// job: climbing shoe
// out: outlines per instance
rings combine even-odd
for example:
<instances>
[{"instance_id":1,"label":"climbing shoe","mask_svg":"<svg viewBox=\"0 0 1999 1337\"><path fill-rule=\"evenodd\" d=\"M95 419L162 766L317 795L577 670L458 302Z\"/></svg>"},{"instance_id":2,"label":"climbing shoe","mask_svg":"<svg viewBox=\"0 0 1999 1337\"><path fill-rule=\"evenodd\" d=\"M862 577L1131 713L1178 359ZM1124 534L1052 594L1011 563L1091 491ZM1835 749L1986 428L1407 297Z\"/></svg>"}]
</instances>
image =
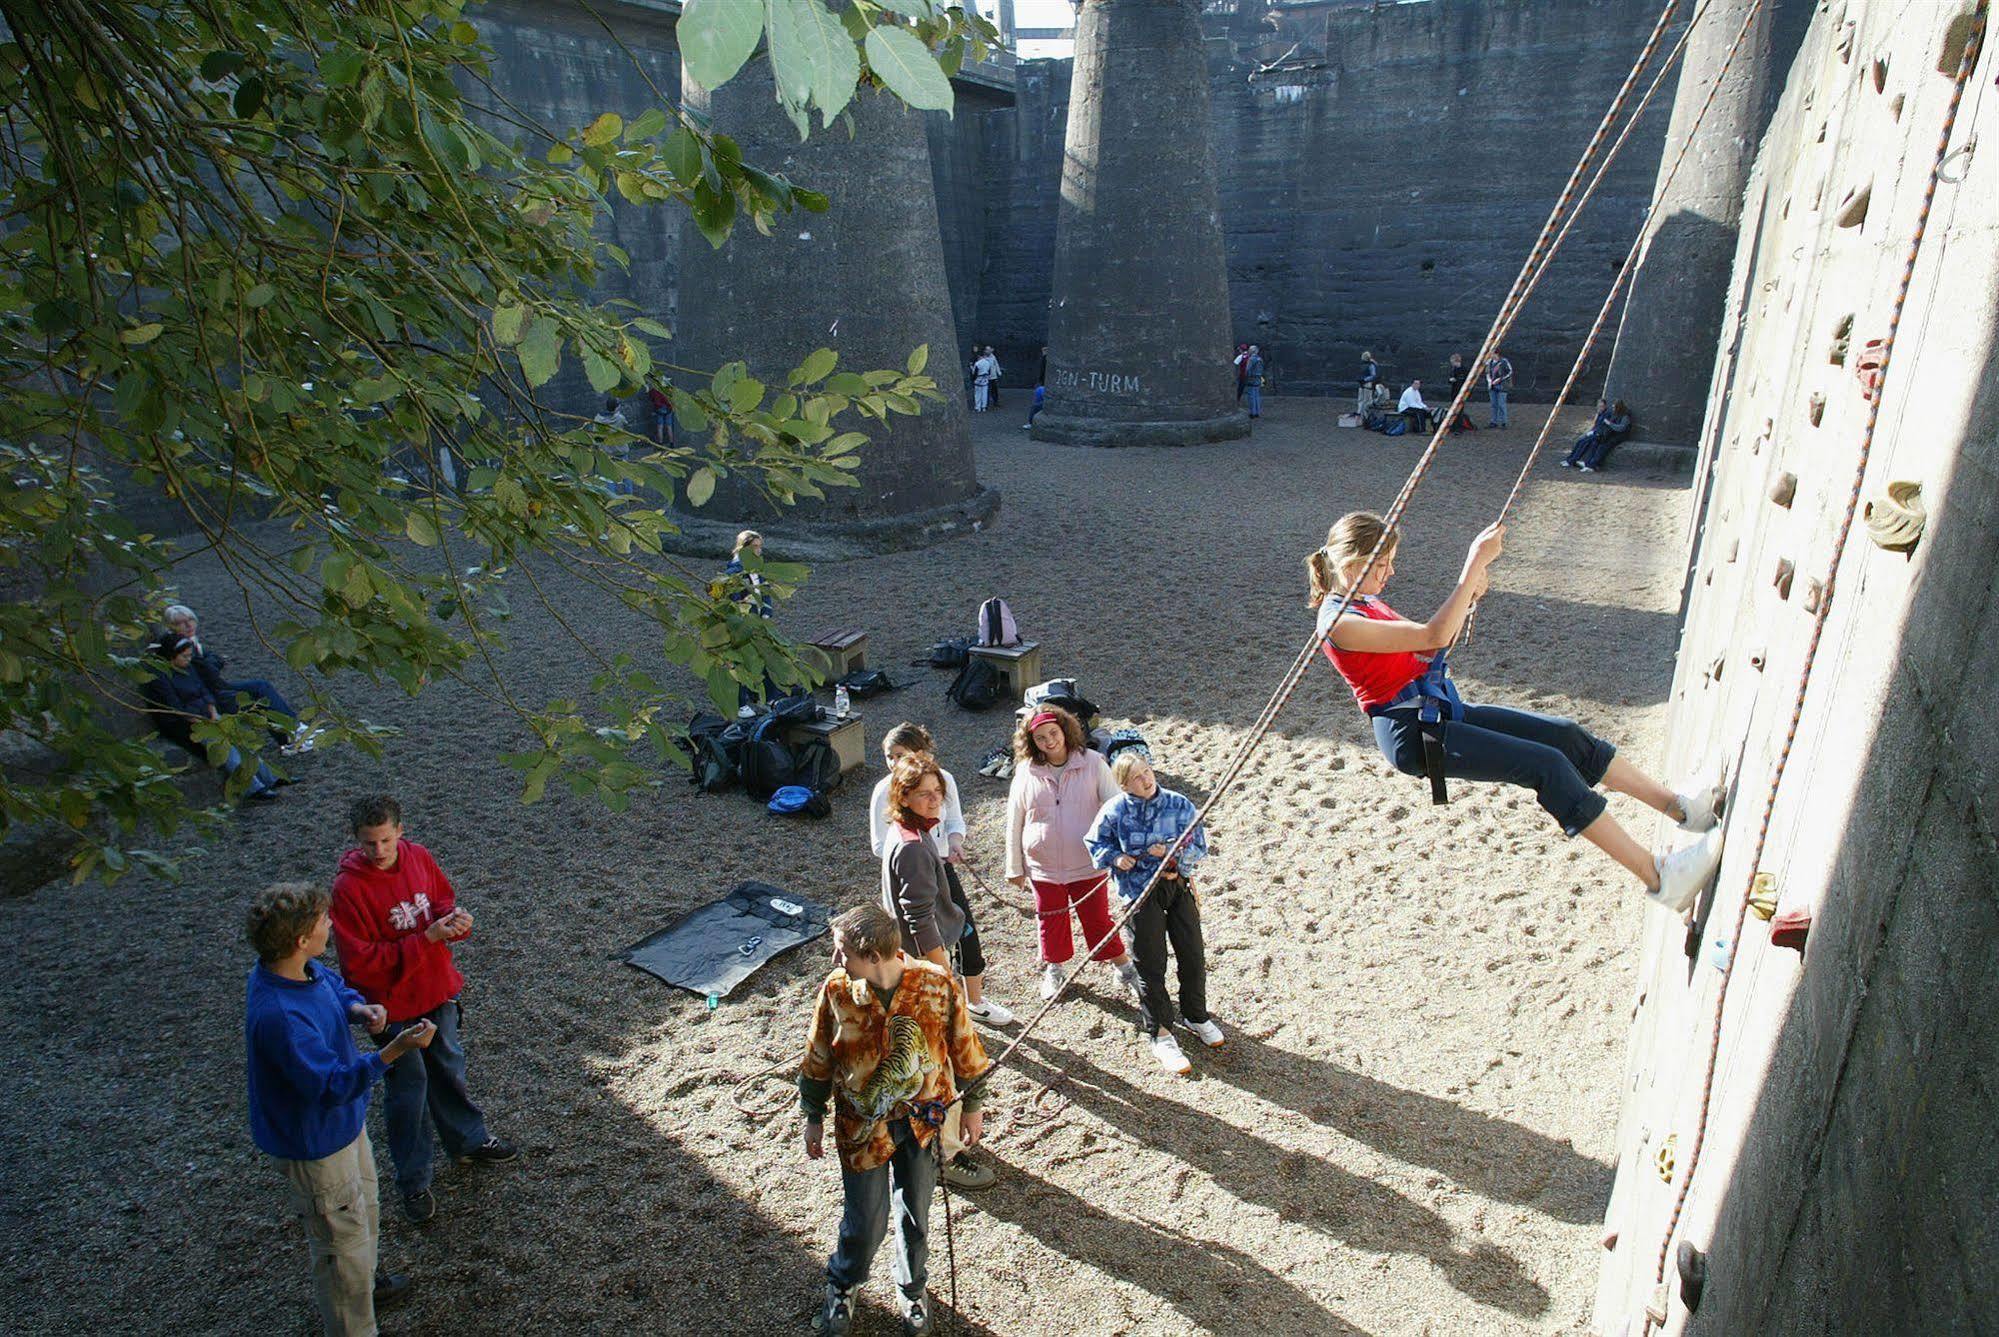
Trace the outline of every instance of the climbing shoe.
<instances>
[{"instance_id":1,"label":"climbing shoe","mask_svg":"<svg viewBox=\"0 0 1999 1337\"><path fill-rule=\"evenodd\" d=\"M1182 1017L1179 1023L1199 1039L1203 1045L1211 1049L1224 1047L1225 1037L1220 1027L1210 1019L1199 1022L1193 1022Z\"/></svg>"},{"instance_id":2,"label":"climbing shoe","mask_svg":"<svg viewBox=\"0 0 1999 1337\"><path fill-rule=\"evenodd\" d=\"M927 1292L913 1297L903 1296L903 1305L902 1331L906 1337L927 1337L934 1329L934 1321Z\"/></svg>"},{"instance_id":3,"label":"climbing shoe","mask_svg":"<svg viewBox=\"0 0 1999 1337\"><path fill-rule=\"evenodd\" d=\"M852 1290L839 1288L829 1281L825 1287L825 1292L822 1304L811 1320L811 1330L815 1333L824 1334L828 1337L846 1337L850 1330L852 1321Z\"/></svg>"},{"instance_id":4,"label":"climbing shoe","mask_svg":"<svg viewBox=\"0 0 1999 1337\"><path fill-rule=\"evenodd\" d=\"M1659 879L1659 887L1648 893L1649 898L1676 914L1684 915L1702 889L1713 878L1722 852L1719 829L1710 829L1697 842L1684 848L1656 856Z\"/></svg>"},{"instance_id":5,"label":"climbing shoe","mask_svg":"<svg viewBox=\"0 0 1999 1337\"><path fill-rule=\"evenodd\" d=\"M1150 1040L1148 1047L1163 1069L1174 1075L1184 1076L1191 1073L1192 1066L1176 1040L1170 1033L1163 1031Z\"/></svg>"},{"instance_id":6,"label":"climbing shoe","mask_svg":"<svg viewBox=\"0 0 1999 1337\"><path fill-rule=\"evenodd\" d=\"M943 1166L942 1175L944 1182L954 1188L966 1190L978 1190L992 1186L996 1181L996 1172L992 1167L972 1158L968 1153L961 1151Z\"/></svg>"}]
</instances>

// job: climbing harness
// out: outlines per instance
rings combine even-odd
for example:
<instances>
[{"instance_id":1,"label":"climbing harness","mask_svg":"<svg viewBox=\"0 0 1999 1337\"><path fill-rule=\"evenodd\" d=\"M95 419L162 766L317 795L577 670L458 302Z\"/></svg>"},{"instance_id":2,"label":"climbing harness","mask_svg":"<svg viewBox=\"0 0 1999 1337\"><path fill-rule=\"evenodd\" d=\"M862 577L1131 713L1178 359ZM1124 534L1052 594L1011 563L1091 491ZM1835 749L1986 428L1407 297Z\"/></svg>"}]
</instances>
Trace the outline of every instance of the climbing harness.
<instances>
[{"instance_id":1,"label":"climbing harness","mask_svg":"<svg viewBox=\"0 0 1999 1337\"><path fill-rule=\"evenodd\" d=\"M1857 515L1880 416L1883 395L1878 391L1871 396L1844 513L1827 560L1823 592L1816 608L1783 741L1777 755L1759 822L1731 939L1739 942L1757 892L1757 882L1777 803L1801 724L1812 674L1832 605L1838 574ZM1967 41L1962 51L1884 335L1880 343L1879 386L1885 388L1914 272L1924 244L1938 185L1942 181L1965 90L1982 48L1991 0L1976 0ZM1655 1301L1663 1289L1675 1239L1704 1147L1710 1116L1729 985L1736 973L1723 973L1716 991L1713 1026L1706 1059L1699 1113L1667 1227L1660 1244L1654 1279ZM1661 1307L1647 1306L1645 1334L1666 1320Z\"/></svg>"},{"instance_id":2,"label":"climbing harness","mask_svg":"<svg viewBox=\"0 0 1999 1337\"><path fill-rule=\"evenodd\" d=\"M1398 692L1389 702L1373 710L1369 714L1385 715L1414 705L1422 739L1425 773L1429 781L1433 806L1449 803L1444 770L1445 756L1445 722L1461 722L1464 712L1463 703L1448 671L1449 646L1432 654L1424 672Z\"/></svg>"}]
</instances>

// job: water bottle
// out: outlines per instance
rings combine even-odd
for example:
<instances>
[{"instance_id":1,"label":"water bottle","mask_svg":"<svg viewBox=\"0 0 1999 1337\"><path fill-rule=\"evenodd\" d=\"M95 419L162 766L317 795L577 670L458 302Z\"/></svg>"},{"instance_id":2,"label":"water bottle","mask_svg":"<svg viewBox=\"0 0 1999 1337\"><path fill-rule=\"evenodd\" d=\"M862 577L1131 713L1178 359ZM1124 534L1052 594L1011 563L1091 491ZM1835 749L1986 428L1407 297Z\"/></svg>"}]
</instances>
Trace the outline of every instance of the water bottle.
<instances>
[{"instance_id":1,"label":"water bottle","mask_svg":"<svg viewBox=\"0 0 1999 1337\"><path fill-rule=\"evenodd\" d=\"M849 715L851 707L851 699L847 687L842 683L836 685L835 702L835 712L837 717L843 719Z\"/></svg>"},{"instance_id":2,"label":"water bottle","mask_svg":"<svg viewBox=\"0 0 1999 1337\"><path fill-rule=\"evenodd\" d=\"M708 1011L712 1013L717 1010L719 1002L719 998L716 993L710 992L706 997L706 1006Z\"/></svg>"}]
</instances>

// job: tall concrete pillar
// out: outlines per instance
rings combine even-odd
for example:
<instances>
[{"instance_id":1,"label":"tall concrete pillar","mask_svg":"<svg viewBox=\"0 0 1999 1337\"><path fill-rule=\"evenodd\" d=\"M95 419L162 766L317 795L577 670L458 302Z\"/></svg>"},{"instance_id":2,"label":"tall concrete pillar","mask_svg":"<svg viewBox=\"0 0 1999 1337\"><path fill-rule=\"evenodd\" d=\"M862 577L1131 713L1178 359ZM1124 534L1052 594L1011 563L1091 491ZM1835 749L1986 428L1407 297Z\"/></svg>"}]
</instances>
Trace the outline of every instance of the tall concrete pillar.
<instances>
[{"instance_id":1,"label":"tall concrete pillar","mask_svg":"<svg viewBox=\"0 0 1999 1337\"><path fill-rule=\"evenodd\" d=\"M1648 442L1692 447L1698 442L1737 239L1743 193L1754 157L1813 9L1812 0L1764 0L1672 183L1664 181L1754 0L1710 0L1684 54L1660 167L1661 178L1647 222L1654 231L1632 280L1606 381L1606 394L1626 400L1637 416L1637 435Z\"/></svg>"},{"instance_id":2,"label":"tall concrete pillar","mask_svg":"<svg viewBox=\"0 0 1999 1337\"><path fill-rule=\"evenodd\" d=\"M1231 323L1215 167L1210 143L1208 86L1197 0L1080 0L1054 264L1046 403L1032 429L1036 439L1086 445L1178 445L1244 436L1250 427L1234 396Z\"/></svg>"},{"instance_id":3,"label":"tall concrete pillar","mask_svg":"<svg viewBox=\"0 0 1999 1337\"><path fill-rule=\"evenodd\" d=\"M738 141L745 159L829 196L828 212L784 214L767 238L743 221L718 251L691 224L682 229L674 363L710 370L738 357L774 394L792 368L819 346L837 351L840 370L901 369L916 345L930 345L928 373L939 380L943 402L924 402L919 418L891 414L885 425L856 417L840 419L840 428L866 432L871 440L860 450L859 487L829 489L824 500L803 500L781 512L739 479L725 480L693 518L757 526L834 549L908 547L968 529L997 510L998 493L981 487L975 475L924 119L889 96L863 90L851 107L856 134L816 129L804 144L775 100L769 65L759 59L718 91L684 81L685 104L712 115L714 127Z\"/></svg>"}]
</instances>

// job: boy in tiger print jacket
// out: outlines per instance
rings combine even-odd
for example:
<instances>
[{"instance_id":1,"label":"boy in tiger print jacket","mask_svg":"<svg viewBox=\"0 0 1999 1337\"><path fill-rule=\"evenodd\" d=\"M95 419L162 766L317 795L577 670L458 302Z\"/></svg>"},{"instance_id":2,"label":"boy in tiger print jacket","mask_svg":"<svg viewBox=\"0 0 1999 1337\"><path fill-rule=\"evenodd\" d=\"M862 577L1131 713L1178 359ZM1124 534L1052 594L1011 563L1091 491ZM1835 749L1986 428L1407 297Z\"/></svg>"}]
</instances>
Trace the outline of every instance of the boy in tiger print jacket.
<instances>
[{"instance_id":1,"label":"boy in tiger print jacket","mask_svg":"<svg viewBox=\"0 0 1999 1337\"><path fill-rule=\"evenodd\" d=\"M807 1157L823 1156L825 1108L832 1102L844 1201L837 1248L828 1261L825 1299L812 1325L816 1332L845 1335L851 1322L853 1292L865 1281L894 1209L898 1240L893 1273L901 1293L905 1333L929 1333L933 1320L927 1293L927 1219L938 1175L938 1157L929 1145L939 1134L934 1123L966 1084L984 1075L990 1064L949 970L902 955L899 926L881 905L868 903L841 914L832 923L834 967L819 992L799 1078ZM962 1101L961 1140L970 1147L982 1138L981 1089L973 1087Z\"/></svg>"}]
</instances>

